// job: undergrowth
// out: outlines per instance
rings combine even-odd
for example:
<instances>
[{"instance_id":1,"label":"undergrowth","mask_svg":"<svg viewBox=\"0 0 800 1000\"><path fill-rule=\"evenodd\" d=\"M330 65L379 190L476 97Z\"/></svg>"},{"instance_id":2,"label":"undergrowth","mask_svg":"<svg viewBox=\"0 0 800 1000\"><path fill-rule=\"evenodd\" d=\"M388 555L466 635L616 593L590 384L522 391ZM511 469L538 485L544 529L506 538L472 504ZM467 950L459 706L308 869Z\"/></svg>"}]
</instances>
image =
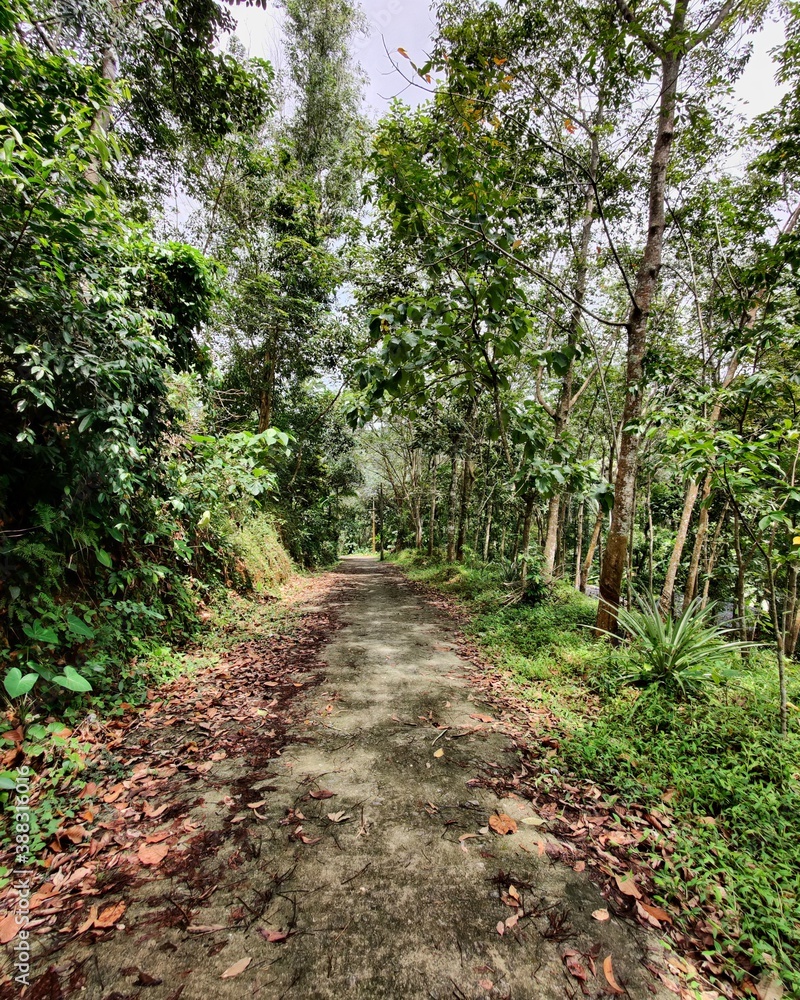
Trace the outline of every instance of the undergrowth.
<instances>
[{"instance_id":1,"label":"undergrowth","mask_svg":"<svg viewBox=\"0 0 800 1000\"><path fill-rule=\"evenodd\" d=\"M483 565L447 565L404 552L397 561L412 579L424 582L463 601L472 618L466 630L492 658L524 697L544 702L557 714L563 731L559 753L565 770L602 786L604 795L658 807L674 817L675 852L666 863L660 854L650 857L661 903L679 903L687 929L694 918L700 922L709 967L741 979L745 971L778 973L789 995L800 997L800 870L797 863L797 845L800 841L800 729L795 709L787 737L780 736L777 713L778 698L775 659L762 649L737 664L737 676L723 684L711 684L682 704L660 691L645 699L630 683L636 663L633 651L625 646L615 649L592 634L597 602L562 584L537 605L506 604L500 568ZM800 701L800 671L790 664L790 702Z\"/></svg>"}]
</instances>

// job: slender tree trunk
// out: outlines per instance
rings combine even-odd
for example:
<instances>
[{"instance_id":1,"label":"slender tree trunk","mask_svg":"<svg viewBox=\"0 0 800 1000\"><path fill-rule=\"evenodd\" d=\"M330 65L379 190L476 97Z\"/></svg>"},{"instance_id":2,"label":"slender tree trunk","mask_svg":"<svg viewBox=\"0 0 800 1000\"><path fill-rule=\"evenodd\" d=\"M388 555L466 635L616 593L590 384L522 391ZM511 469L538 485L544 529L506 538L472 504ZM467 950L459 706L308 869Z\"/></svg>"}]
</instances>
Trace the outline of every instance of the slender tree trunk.
<instances>
[{"instance_id":1,"label":"slender tree trunk","mask_svg":"<svg viewBox=\"0 0 800 1000\"><path fill-rule=\"evenodd\" d=\"M526 496L522 529L521 550L521 588L523 596L526 588L528 573L529 552L532 521L533 517L534 495L531 493Z\"/></svg>"},{"instance_id":2,"label":"slender tree trunk","mask_svg":"<svg viewBox=\"0 0 800 1000\"><path fill-rule=\"evenodd\" d=\"M585 501L582 500L579 507L577 520L575 554L575 562L574 585L576 589L580 588L581 582L581 568L584 518L585 508Z\"/></svg>"},{"instance_id":3,"label":"slender tree trunk","mask_svg":"<svg viewBox=\"0 0 800 1000\"><path fill-rule=\"evenodd\" d=\"M648 226L646 244L637 276L632 305L627 322L627 356L622 431L617 466L614 509L603 558L597 625L599 630L615 631L617 627L616 611L619 606L630 531L634 515L634 499L640 438L638 428L642 410L643 390L643 362L646 349L649 315L661 268L665 220L666 176L674 134L677 87L682 57L680 49L676 43L676 51L662 54L659 118L650 172ZM683 31L686 7L682 5L675 10L673 39Z\"/></svg>"},{"instance_id":4,"label":"slender tree trunk","mask_svg":"<svg viewBox=\"0 0 800 1000\"><path fill-rule=\"evenodd\" d=\"M659 602L662 617L671 613L674 587L696 500L699 486L694 478L688 480L682 513L670 558Z\"/></svg>"},{"instance_id":5,"label":"slender tree trunk","mask_svg":"<svg viewBox=\"0 0 800 1000\"><path fill-rule=\"evenodd\" d=\"M457 562L463 562L468 520L468 514L469 502L475 480L475 472L474 465L469 455L465 455L463 466L458 533L456 545L456 558Z\"/></svg>"},{"instance_id":6,"label":"slender tree trunk","mask_svg":"<svg viewBox=\"0 0 800 1000\"><path fill-rule=\"evenodd\" d=\"M264 359L258 421L258 433L262 433L272 425L276 368L275 350L271 345L265 354Z\"/></svg>"},{"instance_id":7,"label":"slender tree trunk","mask_svg":"<svg viewBox=\"0 0 800 1000\"><path fill-rule=\"evenodd\" d=\"M739 629L739 637L742 642L747 640L746 608L745 593L745 566L741 543L740 520L738 510L734 507L734 543L737 562L737 573L736 592L737 610Z\"/></svg>"},{"instance_id":8,"label":"slender tree trunk","mask_svg":"<svg viewBox=\"0 0 800 1000\"><path fill-rule=\"evenodd\" d=\"M582 593L586 593L589 574L594 557L600 538L604 516L603 510L599 508L595 521L588 548L581 568L580 589Z\"/></svg>"},{"instance_id":9,"label":"slender tree trunk","mask_svg":"<svg viewBox=\"0 0 800 1000\"><path fill-rule=\"evenodd\" d=\"M100 67L100 75L106 80L113 84L117 80L119 69L118 53L113 42L109 42L101 54ZM92 132L99 131L108 132L112 122L113 104L110 102L97 109L92 126ZM85 173L86 178L95 185L100 181L99 164L96 158L92 157ZM112 0L110 5L115 20L116 19L120 4L120 0Z\"/></svg>"},{"instance_id":10,"label":"slender tree trunk","mask_svg":"<svg viewBox=\"0 0 800 1000\"><path fill-rule=\"evenodd\" d=\"M434 456L432 461L431 482L431 492L429 522L428 553L429 558L433 556L435 541L435 521L437 505L437 479L438 457Z\"/></svg>"},{"instance_id":11,"label":"slender tree trunk","mask_svg":"<svg viewBox=\"0 0 800 1000\"><path fill-rule=\"evenodd\" d=\"M792 638L794 631L794 623L796 619L797 607L797 593L798 573L796 564L789 567L789 578L787 588L787 595L784 630L785 634L785 642L784 646L785 654L790 657L793 655L794 644Z\"/></svg>"},{"instance_id":12,"label":"slender tree trunk","mask_svg":"<svg viewBox=\"0 0 800 1000\"><path fill-rule=\"evenodd\" d=\"M446 560L449 564L455 561L456 547L456 513L458 490L458 469L457 452L454 448L451 459L452 469L448 500L447 523L447 543Z\"/></svg>"},{"instance_id":13,"label":"slender tree trunk","mask_svg":"<svg viewBox=\"0 0 800 1000\"><path fill-rule=\"evenodd\" d=\"M701 607L705 608L708 602L710 583L715 563L718 545L724 525L727 519L728 507L727 502L716 528L712 540L704 574L704 580Z\"/></svg>"},{"instance_id":14,"label":"slender tree trunk","mask_svg":"<svg viewBox=\"0 0 800 1000\"><path fill-rule=\"evenodd\" d=\"M599 162L599 132L603 119L603 100L601 95L595 115L591 141L589 172L589 180L586 186L581 233L576 264L576 275L573 290L574 301L567 338L567 346L570 352L574 350L581 334L582 308L586 292L588 269L588 257L595 211L595 196L594 183ZM542 573L545 580L549 581L554 577L561 498L559 494L554 494L549 502L542 561ZM573 402L573 380L574 364L570 353L567 370L564 374L557 408L553 414L554 426L554 442L558 442L568 425Z\"/></svg>"},{"instance_id":15,"label":"slender tree trunk","mask_svg":"<svg viewBox=\"0 0 800 1000\"><path fill-rule=\"evenodd\" d=\"M487 510L487 518L486 522L483 546L483 561L488 563L493 511L493 504L490 500Z\"/></svg>"},{"instance_id":16,"label":"slender tree trunk","mask_svg":"<svg viewBox=\"0 0 800 1000\"><path fill-rule=\"evenodd\" d=\"M712 477L710 471L705 478L702 489L700 513L684 593L684 606L693 600L696 592L699 568L709 524L709 502L712 484Z\"/></svg>"}]
</instances>

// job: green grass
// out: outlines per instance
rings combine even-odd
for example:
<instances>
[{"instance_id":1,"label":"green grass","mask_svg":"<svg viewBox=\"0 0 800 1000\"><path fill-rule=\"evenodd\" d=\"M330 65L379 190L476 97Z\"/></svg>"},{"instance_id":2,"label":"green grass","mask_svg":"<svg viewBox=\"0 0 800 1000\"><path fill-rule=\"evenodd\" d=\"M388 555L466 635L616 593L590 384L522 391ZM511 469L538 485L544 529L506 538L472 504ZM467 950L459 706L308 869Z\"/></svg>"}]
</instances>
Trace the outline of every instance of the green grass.
<instances>
[{"instance_id":1,"label":"green grass","mask_svg":"<svg viewBox=\"0 0 800 1000\"><path fill-rule=\"evenodd\" d=\"M658 807L673 816L675 836L671 857L652 856L661 903L680 903L685 914L705 917L708 934L705 952L712 965L742 979L742 963L752 963L756 979L761 971L778 971L789 996L800 997L800 726L794 709L788 737L779 735L775 659L764 649L753 653L739 666L740 676L724 685L708 685L700 695L681 704L658 692L635 705L641 693L625 684L634 662L629 649L613 650L586 627L594 622L596 602L563 585L539 605L507 605L499 569L485 566L445 566L405 553L397 560L409 576L458 597L470 612L469 632L508 676L510 684L526 698L543 702L556 714L564 733L559 753L566 770L600 785L605 795ZM800 671L790 663L790 701L800 701Z\"/></svg>"}]
</instances>

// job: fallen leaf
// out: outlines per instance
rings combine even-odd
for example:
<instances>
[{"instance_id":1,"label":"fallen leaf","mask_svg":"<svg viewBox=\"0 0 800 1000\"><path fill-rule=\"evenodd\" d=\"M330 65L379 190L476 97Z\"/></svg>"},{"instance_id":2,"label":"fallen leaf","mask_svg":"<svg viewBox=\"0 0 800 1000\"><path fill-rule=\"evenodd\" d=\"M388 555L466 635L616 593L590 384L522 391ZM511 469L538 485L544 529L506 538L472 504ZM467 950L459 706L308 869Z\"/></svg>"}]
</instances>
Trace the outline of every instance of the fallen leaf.
<instances>
[{"instance_id":1,"label":"fallen leaf","mask_svg":"<svg viewBox=\"0 0 800 1000\"><path fill-rule=\"evenodd\" d=\"M505 923L506 928L509 929L513 928L517 923L519 919L519 915L520 914L516 913L506 918Z\"/></svg>"},{"instance_id":2,"label":"fallen leaf","mask_svg":"<svg viewBox=\"0 0 800 1000\"><path fill-rule=\"evenodd\" d=\"M661 908L652 904L641 902L636 905L642 908L649 916L658 921L672 923L672 918L668 912Z\"/></svg>"},{"instance_id":3,"label":"fallen leaf","mask_svg":"<svg viewBox=\"0 0 800 1000\"><path fill-rule=\"evenodd\" d=\"M573 866L573 870L579 873L584 871L586 867L585 861L581 861L576 862Z\"/></svg>"},{"instance_id":4,"label":"fallen leaf","mask_svg":"<svg viewBox=\"0 0 800 1000\"><path fill-rule=\"evenodd\" d=\"M0 920L0 944L6 944L13 940L19 930L19 926L16 922L16 913L10 912Z\"/></svg>"},{"instance_id":5,"label":"fallen leaf","mask_svg":"<svg viewBox=\"0 0 800 1000\"><path fill-rule=\"evenodd\" d=\"M316 790L309 793L311 798L319 800L326 799L333 797L337 793L327 790Z\"/></svg>"},{"instance_id":6,"label":"fallen leaf","mask_svg":"<svg viewBox=\"0 0 800 1000\"><path fill-rule=\"evenodd\" d=\"M521 819L523 825L531 826L535 827L539 827L545 824L545 820L539 817L533 816L528 816Z\"/></svg>"},{"instance_id":7,"label":"fallen leaf","mask_svg":"<svg viewBox=\"0 0 800 1000\"><path fill-rule=\"evenodd\" d=\"M611 918L608 909L602 908L603 909L598 909L592 912L592 917L599 921L606 921Z\"/></svg>"},{"instance_id":8,"label":"fallen leaf","mask_svg":"<svg viewBox=\"0 0 800 1000\"><path fill-rule=\"evenodd\" d=\"M169 851L169 846L165 843L153 844L141 843L137 853L142 864L151 866L160 864L166 856Z\"/></svg>"},{"instance_id":9,"label":"fallen leaf","mask_svg":"<svg viewBox=\"0 0 800 1000\"><path fill-rule=\"evenodd\" d=\"M603 960L603 968L604 974L609 986L613 992L618 995L624 994L624 990L619 985L616 981L614 974L612 959L611 954Z\"/></svg>"},{"instance_id":10,"label":"fallen leaf","mask_svg":"<svg viewBox=\"0 0 800 1000\"><path fill-rule=\"evenodd\" d=\"M444 750L443 748L439 748L434 752L433 756L437 758L441 758L444 754Z\"/></svg>"},{"instance_id":11,"label":"fallen leaf","mask_svg":"<svg viewBox=\"0 0 800 1000\"><path fill-rule=\"evenodd\" d=\"M462 843L469 839L477 839L480 835L473 833L465 833L459 837L459 842Z\"/></svg>"},{"instance_id":12,"label":"fallen leaf","mask_svg":"<svg viewBox=\"0 0 800 1000\"><path fill-rule=\"evenodd\" d=\"M222 974L221 978L226 979L235 977L239 975L249 966L252 961L252 957L246 957L233 964L224 972Z\"/></svg>"},{"instance_id":13,"label":"fallen leaf","mask_svg":"<svg viewBox=\"0 0 800 1000\"><path fill-rule=\"evenodd\" d=\"M285 931L269 930L265 928L260 928L259 932L265 940L271 943L278 943L286 941L289 937L292 931Z\"/></svg>"},{"instance_id":14,"label":"fallen leaf","mask_svg":"<svg viewBox=\"0 0 800 1000\"><path fill-rule=\"evenodd\" d=\"M476 720L487 723L493 723L495 720L491 716L481 713L472 713L469 717Z\"/></svg>"},{"instance_id":15,"label":"fallen leaf","mask_svg":"<svg viewBox=\"0 0 800 1000\"><path fill-rule=\"evenodd\" d=\"M224 930L226 929L225 925L217 924L212 925L189 925L186 929L188 933L193 933L198 934L209 933Z\"/></svg>"},{"instance_id":16,"label":"fallen leaf","mask_svg":"<svg viewBox=\"0 0 800 1000\"><path fill-rule=\"evenodd\" d=\"M494 987L494 983L490 980L486 979L478 980L478 986L487 991L491 991Z\"/></svg>"},{"instance_id":17,"label":"fallen leaf","mask_svg":"<svg viewBox=\"0 0 800 1000\"><path fill-rule=\"evenodd\" d=\"M339 812L327 814L327 818L334 823L340 823L352 818L343 811Z\"/></svg>"},{"instance_id":18,"label":"fallen leaf","mask_svg":"<svg viewBox=\"0 0 800 1000\"><path fill-rule=\"evenodd\" d=\"M123 901L102 910L94 922L94 927L105 928L111 927L119 921L126 909L126 905Z\"/></svg>"},{"instance_id":19,"label":"fallen leaf","mask_svg":"<svg viewBox=\"0 0 800 1000\"><path fill-rule=\"evenodd\" d=\"M624 878L618 876L614 876L618 888L623 894L631 896L637 899L641 899L641 893L635 883L633 877L629 875Z\"/></svg>"},{"instance_id":20,"label":"fallen leaf","mask_svg":"<svg viewBox=\"0 0 800 1000\"><path fill-rule=\"evenodd\" d=\"M266 800L261 800L250 803L246 803L247 808L254 809L258 809L266 804Z\"/></svg>"},{"instance_id":21,"label":"fallen leaf","mask_svg":"<svg viewBox=\"0 0 800 1000\"><path fill-rule=\"evenodd\" d=\"M500 936L504 935L506 927L504 921L499 921L496 926L497 931Z\"/></svg>"},{"instance_id":22,"label":"fallen leaf","mask_svg":"<svg viewBox=\"0 0 800 1000\"><path fill-rule=\"evenodd\" d=\"M781 1000L784 994L784 987L781 981L776 977L774 973L766 973L755 986L759 1000Z\"/></svg>"},{"instance_id":23,"label":"fallen leaf","mask_svg":"<svg viewBox=\"0 0 800 1000\"><path fill-rule=\"evenodd\" d=\"M518 828L515 820L505 813L499 813L491 816L489 820L489 827L500 835L504 835L516 833Z\"/></svg>"},{"instance_id":24,"label":"fallen leaf","mask_svg":"<svg viewBox=\"0 0 800 1000\"><path fill-rule=\"evenodd\" d=\"M582 964L578 955L573 952L566 952L563 957L568 970L572 976L584 982L588 979L588 975L587 971Z\"/></svg>"}]
</instances>

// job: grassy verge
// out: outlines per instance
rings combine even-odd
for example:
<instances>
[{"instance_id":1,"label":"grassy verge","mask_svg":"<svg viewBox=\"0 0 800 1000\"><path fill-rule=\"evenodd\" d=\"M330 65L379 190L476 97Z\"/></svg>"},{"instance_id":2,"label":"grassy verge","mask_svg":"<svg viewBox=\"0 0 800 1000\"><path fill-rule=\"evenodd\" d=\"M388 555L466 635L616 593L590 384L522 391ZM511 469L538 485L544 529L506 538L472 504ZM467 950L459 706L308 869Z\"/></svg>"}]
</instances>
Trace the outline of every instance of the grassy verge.
<instances>
[{"instance_id":1,"label":"grassy verge","mask_svg":"<svg viewBox=\"0 0 800 1000\"><path fill-rule=\"evenodd\" d=\"M591 780L622 801L656 805L672 814L675 825L675 852L667 861L660 855L651 858L662 903L678 904L711 969L743 979L745 974L778 973L790 996L800 997L800 727L795 710L789 735L781 738L777 724L777 683L773 658L761 651L751 654L735 679L710 687L690 702L674 703L663 697L649 697L637 704L641 693L626 684L633 652L614 648L591 635L597 602L566 587L557 587L550 597L535 606L504 604L507 593L496 570L488 566L448 566L404 552L396 561L410 577L459 598L471 614L466 630L499 666L522 697L542 703L555 713L563 733L559 754L565 767L574 775ZM800 701L800 671L791 664L790 699Z\"/></svg>"}]
</instances>

